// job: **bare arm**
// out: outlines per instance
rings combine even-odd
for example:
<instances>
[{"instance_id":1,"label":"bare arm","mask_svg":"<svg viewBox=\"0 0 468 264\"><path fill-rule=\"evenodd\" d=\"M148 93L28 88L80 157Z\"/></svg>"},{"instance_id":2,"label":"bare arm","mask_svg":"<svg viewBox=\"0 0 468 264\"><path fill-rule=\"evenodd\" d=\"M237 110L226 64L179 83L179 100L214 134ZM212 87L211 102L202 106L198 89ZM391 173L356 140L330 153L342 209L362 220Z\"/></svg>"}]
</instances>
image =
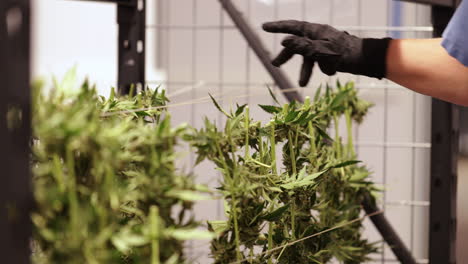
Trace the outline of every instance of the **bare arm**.
<instances>
[{"instance_id":1,"label":"bare arm","mask_svg":"<svg viewBox=\"0 0 468 264\"><path fill-rule=\"evenodd\" d=\"M405 39L401 40L391 40L387 54L387 71L386 78L417 92L457 104L465 106L468 106L468 68L452 57L448 53L441 45L441 39Z\"/></svg>"},{"instance_id":2,"label":"bare arm","mask_svg":"<svg viewBox=\"0 0 468 264\"><path fill-rule=\"evenodd\" d=\"M328 25L291 20L264 23L263 28L266 32L289 34L287 38L282 41L284 48L272 62L275 66L279 66L287 62L296 54L303 56L303 64L300 77L300 85L305 86L309 81L313 68L316 63L325 74L332 75L338 72L343 72L373 77L380 79L384 77L415 91L424 94L460 105L468 106L468 68L447 53L446 49L441 45L442 39L414 39L392 40L388 38L379 39L365 38L360 38L338 30Z\"/></svg>"}]
</instances>

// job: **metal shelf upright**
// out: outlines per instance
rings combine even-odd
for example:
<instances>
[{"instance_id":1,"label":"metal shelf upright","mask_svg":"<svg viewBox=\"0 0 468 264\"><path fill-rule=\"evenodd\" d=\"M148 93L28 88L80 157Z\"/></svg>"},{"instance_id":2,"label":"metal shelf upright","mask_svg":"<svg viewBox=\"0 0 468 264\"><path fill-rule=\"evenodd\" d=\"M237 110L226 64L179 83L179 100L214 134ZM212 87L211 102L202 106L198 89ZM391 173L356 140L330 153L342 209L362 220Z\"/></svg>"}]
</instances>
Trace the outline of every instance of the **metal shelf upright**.
<instances>
[{"instance_id":1,"label":"metal shelf upright","mask_svg":"<svg viewBox=\"0 0 468 264\"><path fill-rule=\"evenodd\" d=\"M30 0L1 0L0 5L0 78L2 82L2 93L0 97L0 162L2 183L0 187L0 250L2 258L2 263L13 263L18 264L29 263L30 257L30 243L31 231L30 214L33 204L30 178L30 140L31 136L30 69Z\"/></svg>"},{"instance_id":2,"label":"metal shelf upright","mask_svg":"<svg viewBox=\"0 0 468 264\"><path fill-rule=\"evenodd\" d=\"M145 89L145 80L146 28L146 0L80 0L83 1L90 1L108 3L113 3L117 4L118 41L118 89L121 94L125 94L129 92L131 84L138 88Z\"/></svg>"}]
</instances>

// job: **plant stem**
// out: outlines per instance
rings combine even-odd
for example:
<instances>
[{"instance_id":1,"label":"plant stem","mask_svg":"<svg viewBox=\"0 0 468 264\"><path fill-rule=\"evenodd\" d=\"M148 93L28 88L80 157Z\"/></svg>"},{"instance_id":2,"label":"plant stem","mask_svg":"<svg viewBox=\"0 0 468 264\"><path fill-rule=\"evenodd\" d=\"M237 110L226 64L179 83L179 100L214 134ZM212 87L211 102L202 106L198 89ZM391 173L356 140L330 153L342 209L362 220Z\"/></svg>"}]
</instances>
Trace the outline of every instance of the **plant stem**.
<instances>
[{"instance_id":1,"label":"plant stem","mask_svg":"<svg viewBox=\"0 0 468 264\"><path fill-rule=\"evenodd\" d=\"M219 144L218 140L215 140L215 144L218 152L218 154L221 158L222 163L225 171L225 174L228 176L230 176L229 169L225 159L224 154L221 149Z\"/></svg>"},{"instance_id":2,"label":"plant stem","mask_svg":"<svg viewBox=\"0 0 468 264\"><path fill-rule=\"evenodd\" d=\"M271 162L272 172L273 174L277 175L276 154L276 150L275 129L275 125L272 121L271 124L270 143L270 147L271 155L270 153L271 158ZM273 249L273 241L274 223L270 221L269 225L268 236L268 248L269 250ZM273 262L273 256L270 256L269 261L268 259L268 264L272 264Z\"/></svg>"},{"instance_id":3,"label":"plant stem","mask_svg":"<svg viewBox=\"0 0 468 264\"><path fill-rule=\"evenodd\" d=\"M232 200L231 208L232 214L233 212L234 228L235 241L236 249L236 259L239 263L241 261L242 257L240 250L240 237L238 223L238 219L235 201L235 196L233 196L231 202Z\"/></svg>"},{"instance_id":4,"label":"plant stem","mask_svg":"<svg viewBox=\"0 0 468 264\"><path fill-rule=\"evenodd\" d=\"M273 174L277 174L276 155L276 150L275 131L275 126L273 122L271 122L271 132L270 136L271 158L271 162L272 170Z\"/></svg>"},{"instance_id":5,"label":"plant stem","mask_svg":"<svg viewBox=\"0 0 468 264\"><path fill-rule=\"evenodd\" d=\"M71 149L71 147L67 147L66 152L66 162L68 173L68 186L69 184L68 199L70 204L69 209L70 224L74 235L71 240L74 242L78 242L78 235L80 231L78 226L80 217L79 214L78 201L78 197L76 187L75 162L74 164L75 158Z\"/></svg>"},{"instance_id":6,"label":"plant stem","mask_svg":"<svg viewBox=\"0 0 468 264\"><path fill-rule=\"evenodd\" d=\"M273 244L273 240L274 224L273 222L269 222L268 239L268 249L269 251L273 249L274 245ZM270 256L269 260L268 258L268 264L272 264L273 262L273 256Z\"/></svg>"},{"instance_id":7,"label":"plant stem","mask_svg":"<svg viewBox=\"0 0 468 264\"><path fill-rule=\"evenodd\" d=\"M232 188L232 186L237 186L239 180L237 176L236 169L236 164L235 155L233 147L231 131L231 123L229 118L226 125L227 133L230 150L232 154L232 176L233 182L230 183L231 189L231 210L234 223L234 231L236 250L236 260L239 262L242 258L240 250L240 236L238 222L238 217L236 207L236 201L237 197L235 188ZM227 169L228 166L223 157L224 165ZM223 154L220 149L218 143L218 150L222 156Z\"/></svg>"},{"instance_id":8,"label":"plant stem","mask_svg":"<svg viewBox=\"0 0 468 264\"><path fill-rule=\"evenodd\" d=\"M253 263L254 252L253 251L253 245L250 249L250 263Z\"/></svg>"},{"instance_id":9,"label":"plant stem","mask_svg":"<svg viewBox=\"0 0 468 264\"><path fill-rule=\"evenodd\" d=\"M310 106L311 101L309 96L306 96L303 104L303 107L306 108Z\"/></svg>"},{"instance_id":10,"label":"plant stem","mask_svg":"<svg viewBox=\"0 0 468 264\"><path fill-rule=\"evenodd\" d=\"M54 167L53 171L53 175L59 187L60 192L64 192L66 191L66 187L64 181L63 172L62 170L60 158L58 154L54 154L52 159Z\"/></svg>"},{"instance_id":11,"label":"plant stem","mask_svg":"<svg viewBox=\"0 0 468 264\"><path fill-rule=\"evenodd\" d=\"M260 162L264 163L264 159L263 159L265 155L264 151L263 144L262 136L260 134L258 138L259 152L259 156Z\"/></svg>"},{"instance_id":12,"label":"plant stem","mask_svg":"<svg viewBox=\"0 0 468 264\"><path fill-rule=\"evenodd\" d=\"M292 132L290 129L288 132L288 141L290 153L291 162L292 172L293 177L297 177L296 161L293 143L292 138ZM290 198L292 198L290 211L291 217L291 231L292 239L295 239L295 203L294 196Z\"/></svg>"},{"instance_id":13,"label":"plant stem","mask_svg":"<svg viewBox=\"0 0 468 264\"><path fill-rule=\"evenodd\" d=\"M245 110L245 127L246 131L244 132L246 133L245 138L245 160L246 160L250 157L249 150L249 107L247 106Z\"/></svg>"},{"instance_id":14,"label":"plant stem","mask_svg":"<svg viewBox=\"0 0 468 264\"><path fill-rule=\"evenodd\" d=\"M335 148L337 152L337 157L338 159L341 158L342 155L341 150L341 144L339 136L339 121L336 113L333 114L333 118L335 125Z\"/></svg>"},{"instance_id":15,"label":"plant stem","mask_svg":"<svg viewBox=\"0 0 468 264\"><path fill-rule=\"evenodd\" d=\"M233 167L233 178L236 175L234 171L235 171L236 167L236 157L234 149L234 145L232 140L231 125L231 119L228 119L227 122L227 126L226 124L227 129L227 133L230 150L232 157L231 156Z\"/></svg>"},{"instance_id":16,"label":"plant stem","mask_svg":"<svg viewBox=\"0 0 468 264\"><path fill-rule=\"evenodd\" d=\"M160 226L159 217L159 211L157 207L153 205L153 206L150 207L150 223L151 245L151 264L160 264L160 254L159 235L160 237L159 230Z\"/></svg>"},{"instance_id":17,"label":"plant stem","mask_svg":"<svg viewBox=\"0 0 468 264\"><path fill-rule=\"evenodd\" d=\"M351 158L355 158L356 156L356 155L353 142L352 123L351 110L346 110L345 113L346 122L348 138L348 145L347 155Z\"/></svg>"},{"instance_id":18,"label":"plant stem","mask_svg":"<svg viewBox=\"0 0 468 264\"><path fill-rule=\"evenodd\" d=\"M311 154L316 153L315 136L315 132L313 128L312 122L310 120L308 123L308 127L310 138L310 142Z\"/></svg>"},{"instance_id":19,"label":"plant stem","mask_svg":"<svg viewBox=\"0 0 468 264\"><path fill-rule=\"evenodd\" d=\"M296 166L296 162L293 142L291 133L293 132L289 131L288 132L288 141L290 154L291 162L292 171L293 175L296 175L297 173Z\"/></svg>"},{"instance_id":20,"label":"plant stem","mask_svg":"<svg viewBox=\"0 0 468 264\"><path fill-rule=\"evenodd\" d=\"M168 122L165 124L167 124L165 133L168 134L170 133L171 127L170 128L171 121L171 117L170 113L166 113L164 122ZM172 151L174 143L173 141L174 139L170 137L168 139L168 148L171 152Z\"/></svg>"}]
</instances>

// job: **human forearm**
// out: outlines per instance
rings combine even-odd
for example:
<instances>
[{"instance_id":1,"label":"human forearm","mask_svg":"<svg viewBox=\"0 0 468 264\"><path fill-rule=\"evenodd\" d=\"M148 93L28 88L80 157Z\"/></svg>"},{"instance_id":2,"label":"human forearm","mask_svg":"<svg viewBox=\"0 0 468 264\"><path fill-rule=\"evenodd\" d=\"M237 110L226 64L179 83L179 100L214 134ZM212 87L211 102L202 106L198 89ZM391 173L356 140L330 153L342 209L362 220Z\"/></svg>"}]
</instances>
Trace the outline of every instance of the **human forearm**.
<instances>
[{"instance_id":1,"label":"human forearm","mask_svg":"<svg viewBox=\"0 0 468 264\"><path fill-rule=\"evenodd\" d=\"M468 68L449 55L441 45L441 39L405 39L401 40L391 40L387 54L387 69L386 78L415 91L424 94L457 104L468 106Z\"/></svg>"},{"instance_id":2,"label":"human forearm","mask_svg":"<svg viewBox=\"0 0 468 264\"><path fill-rule=\"evenodd\" d=\"M300 77L300 85L305 86L310 78L314 66L316 63L325 74L332 75L338 72L343 72L373 77L380 79L384 77L402 85L417 92L458 104L468 106L468 68L451 56L441 44L441 39L407 39L401 40L360 38L326 25L293 20L285 20L265 23L262 28L267 32L289 34L282 42L284 48L273 61L273 65L279 66L285 63L296 54L303 56L303 64Z\"/></svg>"}]
</instances>

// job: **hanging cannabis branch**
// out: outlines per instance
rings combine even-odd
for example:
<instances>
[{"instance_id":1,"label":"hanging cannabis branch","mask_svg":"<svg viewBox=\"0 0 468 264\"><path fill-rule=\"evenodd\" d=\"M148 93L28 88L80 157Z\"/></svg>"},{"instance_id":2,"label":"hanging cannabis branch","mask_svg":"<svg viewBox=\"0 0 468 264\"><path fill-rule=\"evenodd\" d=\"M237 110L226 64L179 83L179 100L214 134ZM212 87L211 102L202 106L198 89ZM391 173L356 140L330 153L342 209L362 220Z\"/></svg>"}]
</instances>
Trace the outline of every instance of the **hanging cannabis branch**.
<instances>
[{"instance_id":1,"label":"hanging cannabis branch","mask_svg":"<svg viewBox=\"0 0 468 264\"><path fill-rule=\"evenodd\" d=\"M323 94L318 90L313 100L308 97L303 105L293 102L284 106L274 105L259 105L263 110L271 114L271 121L265 125L251 119L247 105L238 106L235 111L227 112L213 99L214 104L227 118L224 130L218 130L214 123L206 119L204 128L185 137L197 151L199 162L205 159L213 161L223 176L219 190L225 201L227 221L212 221L209 228L218 234L211 244L211 250L215 263L326 263L334 259L347 263L363 263L369 254L376 251L376 247L361 236L362 222L354 220L360 218L363 193L376 191L376 187L368 180L369 171L357 161L352 138L352 121L361 122L371 104L358 98L352 82L345 85L337 84L337 89L326 88ZM348 141L344 145L338 133L339 119L345 117ZM328 229L334 230L298 243L293 242ZM335 134L333 139L325 132L334 124ZM282 167L279 166L277 148L281 148ZM282 251L271 250L283 245Z\"/></svg>"},{"instance_id":2,"label":"hanging cannabis branch","mask_svg":"<svg viewBox=\"0 0 468 264\"><path fill-rule=\"evenodd\" d=\"M53 90L47 93L39 88L35 89L34 102L34 141L33 145L34 193L37 206L32 216L34 227L34 263L175 263L184 263L184 240L196 238L210 238L212 234L197 230L199 224L193 220L192 202L202 198L206 188L195 184L192 176L176 170L174 163L177 157L174 148L186 130L185 126L171 128L169 113L162 109L153 109L158 106L164 106L168 101L164 91L149 90L127 96L116 96L113 91L108 99L97 96L95 89L86 82L77 93L69 96L65 90L69 83L56 84ZM152 108L144 111L126 111L142 108ZM102 113L118 112L110 117ZM64 78L68 81L74 78Z\"/></svg>"}]
</instances>

